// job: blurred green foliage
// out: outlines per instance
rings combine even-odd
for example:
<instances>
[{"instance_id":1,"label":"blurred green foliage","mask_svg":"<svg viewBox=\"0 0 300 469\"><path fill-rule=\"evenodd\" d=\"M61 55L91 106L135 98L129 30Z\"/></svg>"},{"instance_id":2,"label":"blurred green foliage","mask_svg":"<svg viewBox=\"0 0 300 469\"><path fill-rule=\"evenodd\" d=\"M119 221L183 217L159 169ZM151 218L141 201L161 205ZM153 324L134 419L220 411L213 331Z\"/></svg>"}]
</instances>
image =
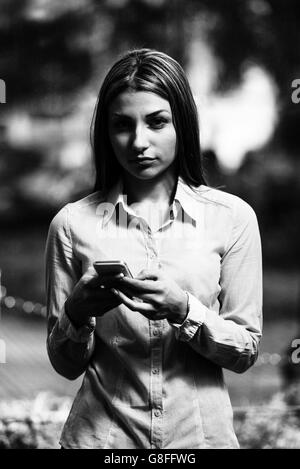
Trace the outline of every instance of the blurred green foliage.
<instances>
[{"instance_id":1,"label":"blurred green foliage","mask_svg":"<svg viewBox=\"0 0 300 469\"><path fill-rule=\"evenodd\" d=\"M265 266L272 269L299 270L300 248L300 132L300 107L291 102L291 82L300 76L300 0L149 0L8 0L0 0L0 78L6 82L6 104L0 104L0 220L2 231L0 239L0 267L4 271L3 279L11 294L34 300L44 301L43 253L48 221L61 206L90 192L94 182L91 151L89 145L89 131L95 99L104 75L119 54L132 47L153 47L168 53L187 67L193 35L198 34L208 43L215 55L218 68L214 91L220 95L238 86L245 70L250 64L258 64L268 71L278 88L278 122L273 138L264 149L247 154L239 170L233 173L224 173L215 154L210 151L205 152L204 158L210 183L242 197L252 205L257 214L261 230ZM26 448L55 447L66 413L64 402L45 399L37 411L36 402L9 404L9 414L4 418L5 402L0 409L0 448L22 447ZM277 395L264 411L254 408L235 414L235 427L243 448L300 448L299 417L290 412L283 395ZM273 274L271 269L265 276L265 306L267 318L299 316L298 273ZM285 339L280 336L279 342L285 347Z\"/></svg>"},{"instance_id":2,"label":"blurred green foliage","mask_svg":"<svg viewBox=\"0 0 300 469\"><path fill-rule=\"evenodd\" d=\"M228 2L220 0L81 0L60 2L56 0L2 0L0 4L0 78L6 81L7 103L0 106L0 219L7 223L31 223L34 219L47 221L65 203L85 195L92 190L94 180L89 142L89 128L96 96L102 79L108 68L120 53L132 47L151 47L164 50L187 67L189 48L194 34L200 34L209 44L217 58L218 72L215 84L216 92L221 94L237 86L246 67L254 63L260 65L270 73L278 87L279 112L277 129L271 142L262 151L248 154L241 167L235 174L223 174L217 162L218 155L209 155L207 167L210 181L246 199L257 211L263 238L265 259L267 263L298 267L300 224L300 179L299 162L300 136L299 131L300 107L291 102L291 82L300 75L300 6L298 0L232 0Z\"/></svg>"},{"instance_id":3,"label":"blurred green foliage","mask_svg":"<svg viewBox=\"0 0 300 469\"><path fill-rule=\"evenodd\" d=\"M0 449L59 449L58 443L61 431L71 405L70 398L59 398L49 394L41 393L32 401L20 400L0 404L1 417L0 422ZM234 421L235 430L242 449L300 449L300 441L299 419L293 410L287 405L283 394L275 394L268 404L259 407L251 406L247 408L239 409L235 412Z\"/></svg>"}]
</instances>

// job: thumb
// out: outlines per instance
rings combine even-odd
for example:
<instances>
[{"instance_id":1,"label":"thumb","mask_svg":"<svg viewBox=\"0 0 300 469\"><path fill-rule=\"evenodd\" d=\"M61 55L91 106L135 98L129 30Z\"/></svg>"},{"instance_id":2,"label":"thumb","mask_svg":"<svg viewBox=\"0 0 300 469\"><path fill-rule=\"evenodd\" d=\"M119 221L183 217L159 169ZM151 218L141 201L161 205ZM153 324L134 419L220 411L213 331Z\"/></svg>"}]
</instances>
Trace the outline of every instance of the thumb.
<instances>
[{"instance_id":1,"label":"thumb","mask_svg":"<svg viewBox=\"0 0 300 469\"><path fill-rule=\"evenodd\" d=\"M83 275L80 280L83 284L87 284L87 282L90 286L94 286L100 284L100 280L98 275L93 266L90 266Z\"/></svg>"},{"instance_id":2,"label":"thumb","mask_svg":"<svg viewBox=\"0 0 300 469\"><path fill-rule=\"evenodd\" d=\"M139 273L136 277L137 279L142 280L150 279L151 280L157 280L158 278L158 273L156 270L152 269L143 269L143 270L139 272Z\"/></svg>"}]
</instances>

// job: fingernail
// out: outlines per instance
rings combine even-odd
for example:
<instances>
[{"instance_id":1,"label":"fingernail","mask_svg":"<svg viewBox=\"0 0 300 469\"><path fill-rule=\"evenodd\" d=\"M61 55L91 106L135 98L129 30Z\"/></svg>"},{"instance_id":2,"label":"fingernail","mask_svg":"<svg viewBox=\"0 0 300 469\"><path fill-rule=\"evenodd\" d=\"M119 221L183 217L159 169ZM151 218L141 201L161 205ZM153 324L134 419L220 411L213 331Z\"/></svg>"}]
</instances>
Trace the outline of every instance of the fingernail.
<instances>
[{"instance_id":1,"label":"fingernail","mask_svg":"<svg viewBox=\"0 0 300 469\"><path fill-rule=\"evenodd\" d=\"M118 291L114 288L109 289L113 292L113 293L118 294Z\"/></svg>"}]
</instances>

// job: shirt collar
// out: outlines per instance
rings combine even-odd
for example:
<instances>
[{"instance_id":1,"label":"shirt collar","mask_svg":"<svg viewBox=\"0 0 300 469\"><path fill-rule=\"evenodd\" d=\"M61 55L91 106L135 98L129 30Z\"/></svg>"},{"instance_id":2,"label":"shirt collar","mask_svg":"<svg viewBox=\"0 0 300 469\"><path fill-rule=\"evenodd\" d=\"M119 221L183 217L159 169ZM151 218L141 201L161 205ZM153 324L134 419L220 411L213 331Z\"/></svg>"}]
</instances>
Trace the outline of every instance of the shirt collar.
<instances>
[{"instance_id":1,"label":"shirt collar","mask_svg":"<svg viewBox=\"0 0 300 469\"><path fill-rule=\"evenodd\" d=\"M198 206L196 195L193 189L185 183L183 179L179 176L175 195L174 202L178 201L183 210L194 220L196 221L198 210L199 212L199 204Z\"/></svg>"},{"instance_id":2,"label":"shirt collar","mask_svg":"<svg viewBox=\"0 0 300 469\"><path fill-rule=\"evenodd\" d=\"M188 186L181 177L179 177L174 198L173 207L174 215L175 219L177 214L178 208L178 203L183 210L194 220L196 220L197 214L198 204L193 189ZM118 204L121 204L126 211L130 214L134 216L136 215L134 211L127 205L127 198L126 194L123 194L123 181L121 177L116 184L112 187L107 196L104 214L103 225L108 223L114 212Z\"/></svg>"},{"instance_id":3,"label":"shirt collar","mask_svg":"<svg viewBox=\"0 0 300 469\"><path fill-rule=\"evenodd\" d=\"M103 222L102 226L106 225L109 221L113 215L117 206L117 205L121 204L126 211L131 215L135 215L134 211L127 205L127 196L123 192L123 181L120 177L116 184L112 187L108 193L106 200L104 204L106 209L101 211L103 215Z\"/></svg>"}]
</instances>

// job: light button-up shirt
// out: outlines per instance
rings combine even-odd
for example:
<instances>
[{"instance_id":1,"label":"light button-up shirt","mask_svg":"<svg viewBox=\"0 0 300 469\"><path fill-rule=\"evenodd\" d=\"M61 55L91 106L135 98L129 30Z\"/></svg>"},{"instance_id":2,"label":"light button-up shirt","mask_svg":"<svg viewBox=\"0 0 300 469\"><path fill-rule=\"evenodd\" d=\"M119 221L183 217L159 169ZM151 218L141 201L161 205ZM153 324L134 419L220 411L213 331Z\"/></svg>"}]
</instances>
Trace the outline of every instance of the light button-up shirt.
<instances>
[{"instance_id":1,"label":"light button-up shirt","mask_svg":"<svg viewBox=\"0 0 300 469\"><path fill-rule=\"evenodd\" d=\"M204 186L192 189L179 179L170 215L155 232L127 205L120 180L105 199L99 191L63 207L51 222L46 247L46 271L48 326L47 348L50 360L57 372L69 379L74 379L84 373L83 383L75 399L61 438L61 444L67 448L160 448L164 449L237 448L238 444L233 427L232 409L223 376L222 367L241 374L253 365L257 357L262 325L262 274L260 238L256 216L250 206L238 197ZM122 304L97 318L92 317L84 327L76 329L65 313L64 304L78 280L96 260L125 260L134 276L146 268L161 268L189 295L189 312L181 325L165 320L150 320Z\"/></svg>"}]
</instances>

